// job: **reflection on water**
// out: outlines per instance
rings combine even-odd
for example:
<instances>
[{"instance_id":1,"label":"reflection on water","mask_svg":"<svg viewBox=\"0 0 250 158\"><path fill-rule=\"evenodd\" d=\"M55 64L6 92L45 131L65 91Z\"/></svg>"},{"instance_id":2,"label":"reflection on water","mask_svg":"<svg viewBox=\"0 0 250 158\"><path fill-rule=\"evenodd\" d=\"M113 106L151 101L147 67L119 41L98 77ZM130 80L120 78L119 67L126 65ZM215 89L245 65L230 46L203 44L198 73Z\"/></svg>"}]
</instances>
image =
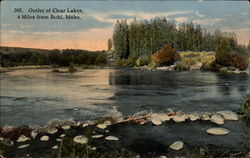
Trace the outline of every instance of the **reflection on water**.
<instances>
[{"instance_id":1,"label":"reflection on water","mask_svg":"<svg viewBox=\"0 0 250 158\"><path fill-rule=\"evenodd\" d=\"M235 110L237 111L242 100L242 97L249 89L250 82L249 75L241 74L220 74L209 72L164 72L160 71L154 72L132 71L125 71L122 70L110 73L110 84L120 88L117 88L113 99L117 101L118 110L126 114L137 111L145 110L162 111L168 108L173 108L177 110L192 111L214 111L228 109Z\"/></svg>"},{"instance_id":2,"label":"reflection on water","mask_svg":"<svg viewBox=\"0 0 250 158\"><path fill-rule=\"evenodd\" d=\"M133 70L114 70L110 69L90 70L82 70L73 74L69 73L51 73L51 70L20 70L6 73L1 75L1 119L2 124L22 125L29 124L42 124L53 119L67 119L72 118L76 120L84 120L93 118L98 116L102 116L117 106L118 111L126 115L146 110L159 111L164 111L168 108L173 108L177 110L192 111L213 111L225 109L238 110L241 102L241 98L249 89L250 81L248 75L240 74L218 74L210 72L162 72L158 71L152 72Z\"/></svg>"}]
</instances>

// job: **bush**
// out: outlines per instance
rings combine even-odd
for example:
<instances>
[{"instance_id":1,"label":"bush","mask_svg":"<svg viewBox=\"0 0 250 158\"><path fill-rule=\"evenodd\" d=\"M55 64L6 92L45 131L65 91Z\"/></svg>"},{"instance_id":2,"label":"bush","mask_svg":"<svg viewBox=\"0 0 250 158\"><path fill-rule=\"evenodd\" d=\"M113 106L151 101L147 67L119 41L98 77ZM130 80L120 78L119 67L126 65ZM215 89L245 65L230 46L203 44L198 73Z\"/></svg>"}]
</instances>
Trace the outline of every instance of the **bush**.
<instances>
[{"instance_id":1,"label":"bush","mask_svg":"<svg viewBox=\"0 0 250 158\"><path fill-rule=\"evenodd\" d=\"M143 55L145 56L140 56L136 61L136 66L141 66L148 65L151 61L151 60L150 56L149 56Z\"/></svg>"},{"instance_id":2,"label":"bush","mask_svg":"<svg viewBox=\"0 0 250 158\"><path fill-rule=\"evenodd\" d=\"M173 65L176 61L180 59L180 57L179 53L177 53L173 47L169 45L164 46L159 52L153 54L152 57L152 61L161 65L167 65L165 66Z\"/></svg>"},{"instance_id":3,"label":"bush","mask_svg":"<svg viewBox=\"0 0 250 158\"><path fill-rule=\"evenodd\" d=\"M180 71L185 70L189 70L190 68L188 64L184 62L176 62L174 65L174 69Z\"/></svg>"},{"instance_id":4,"label":"bush","mask_svg":"<svg viewBox=\"0 0 250 158\"><path fill-rule=\"evenodd\" d=\"M211 70L216 72L220 71L220 69L224 66L222 66L218 64L214 61L213 63L212 61L210 68L211 66Z\"/></svg>"},{"instance_id":5,"label":"bush","mask_svg":"<svg viewBox=\"0 0 250 158\"><path fill-rule=\"evenodd\" d=\"M147 66L148 69L154 69L160 66L159 65L159 64L152 62L150 62Z\"/></svg>"},{"instance_id":6,"label":"bush","mask_svg":"<svg viewBox=\"0 0 250 158\"><path fill-rule=\"evenodd\" d=\"M241 111L245 117L250 118L250 94L247 94L244 98L243 102L241 106Z\"/></svg>"},{"instance_id":7,"label":"bush","mask_svg":"<svg viewBox=\"0 0 250 158\"><path fill-rule=\"evenodd\" d=\"M73 62L72 64L71 62L68 69L70 73L71 72L72 73L77 71L76 67L75 69Z\"/></svg>"},{"instance_id":8,"label":"bush","mask_svg":"<svg viewBox=\"0 0 250 158\"><path fill-rule=\"evenodd\" d=\"M244 70L248 67L247 58L241 55L237 54L231 54L230 57L230 65L234 67L239 69L240 70Z\"/></svg>"},{"instance_id":9,"label":"bush","mask_svg":"<svg viewBox=\"0 0 250 158\"><path fill-rule=\"evenodd\" d=\"M184 62L188 65L190 66L195 64L196 63L196 59L192 58L187 58L183 59L183 61Z\"/></svg>"},{"instance_id":10,"label":"bush","mask_svg":"<svg viewBox=\"0 0 250 158\"><path fill-rule=\"evenodd\" d=\"M219 42L215 55L216 59L216 63L223 66L229 66L230 64L229 62L231 51L230 45L227 39L221 39Z\"/></svg>"},{"instance_id":11,"label":"bush","mask_svg":"<svg viewBox=\"0 0 250 158\"><path fill-rule=\"evenodd\" d=\"M106 65L107 61L107 57L106 53L102 53L98 54L98 55L96 59L95 64L101 66L102 65Z\"/></svg>"}]
</instances>

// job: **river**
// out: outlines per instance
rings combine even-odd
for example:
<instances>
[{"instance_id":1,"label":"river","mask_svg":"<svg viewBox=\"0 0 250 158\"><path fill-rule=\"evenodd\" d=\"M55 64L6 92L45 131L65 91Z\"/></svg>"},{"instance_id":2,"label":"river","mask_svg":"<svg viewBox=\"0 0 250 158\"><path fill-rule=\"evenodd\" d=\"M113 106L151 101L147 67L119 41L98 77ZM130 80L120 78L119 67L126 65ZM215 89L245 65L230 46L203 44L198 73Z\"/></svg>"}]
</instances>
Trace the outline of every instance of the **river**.
<instances>
[{"instance_id":1,"label":"river","mask_svg":"<svg viewBox=\"0 0 250 158\"><path fill-rule=\"evenodd\" d=\"M115 109L124 115L130 115L142 111L164 112L169 108L186 112L229 110L238 111L243 97L250 90L250 80L249 75L243 74L224 74L209 72L201 72L197 71L189 72L144 71L128 69L90 69L84 70L74 73L52 73L50 69L41 69L31 70L18 70L1 74L1 121L2 125L12 125L16 126L37 124L41 125L53 119L68 119L81 120L92 119L99 116L102 116Z\"/></svg>"}]
</instances>

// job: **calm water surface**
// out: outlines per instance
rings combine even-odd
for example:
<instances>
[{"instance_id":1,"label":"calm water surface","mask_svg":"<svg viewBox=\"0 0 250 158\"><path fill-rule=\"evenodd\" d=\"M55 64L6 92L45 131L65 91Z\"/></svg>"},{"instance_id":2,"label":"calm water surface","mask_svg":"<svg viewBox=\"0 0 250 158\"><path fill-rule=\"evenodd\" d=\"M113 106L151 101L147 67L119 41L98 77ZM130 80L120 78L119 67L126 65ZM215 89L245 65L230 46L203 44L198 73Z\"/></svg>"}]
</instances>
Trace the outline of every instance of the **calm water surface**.
<instances>
[{"instance_id":1,"label":"calm water surface","mask_svg":"<svg viewBox=\"0 0 250 158\"><path fill-rule=\"evenodd\" d=\"M149 72L134 70L97 69L89 70L82 70L73 74L69 73L53 73L47 69L39 70L19 70L1 74L1 121L2 125L13 125L17 126L35 124L43 124L53 119L68 119L83 120L90 119L107 114L115 108L121 113L125 115L133 114L140 111L145 111L163 112L170 108L187 112L200 111L214 111L227 109L237 111L242 101L242 96L250 90L250 82L249 75L243 74L223 74L208 72Z\"/></svg>"}]
</instances>

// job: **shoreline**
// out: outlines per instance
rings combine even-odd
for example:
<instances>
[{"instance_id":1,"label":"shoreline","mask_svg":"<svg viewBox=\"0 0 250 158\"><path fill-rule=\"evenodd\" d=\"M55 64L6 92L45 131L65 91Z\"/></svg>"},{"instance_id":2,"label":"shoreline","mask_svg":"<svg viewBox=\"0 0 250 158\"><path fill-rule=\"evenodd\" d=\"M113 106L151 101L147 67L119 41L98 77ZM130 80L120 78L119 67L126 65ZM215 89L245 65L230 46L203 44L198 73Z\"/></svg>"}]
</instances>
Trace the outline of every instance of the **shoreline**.
<instances>
[{"instance_id":1,"label":"shoreline","mask_svg":"<svg viewBox=\"0 0 250 158\"><path fill-rule=\"evenodd\" d=\"M163 66L155 68L148 68L147 66L133 67L126 67L108 66L102 66L90 65L86 65L84 66L76 66L74 67L78 70L97 69L130 69L134 70L151 71L155 71L174 72L190 72L194 71L205 72L224 73L229 74L250 74L250 69L249 69L242 71L237 70L233 71L229 70L230 71L219 71L219 72L208 70L197 69L181 70L175 70L173 69L173 65L169 66ZM57 73L59 69L68 69L68 67L60 67L54 68L49 65L28 65L24 66L8 67L0 67L0 74L3 73L19 70L25 70L32 69L30 70L37 69L46 69L57 70L53 72L56 73ZM67 72L66 70L65 72L61 72L63 73Z\"/></svg>"},{"instance_id":2,"label":"shoreline","mask_svg":"<svg viewBox=\"0 0 250 158\"><path fill-rule=\"evenodd\" d=\"M118 121L111 117L101 118L95 120L83 122L65 121L55 121L40 127L35 126L31 127L24 126L15 128L10 126L1 128L0 155L13 158L14 157L24 157L28 155L31 157L39 157L43 156L52 157L58 157L58 153L63 157L77 156L98 157L100 156L105 157L116 156L131 157L154 158L162 156L173 157L180 156L189 157L191 153L195 157L210 157L208 156L217 157L219 156L246 157L250 156L247 146L242 145L246 142L242 142L241 146L237 146L237 144L230 144L225 142L230 141L230 135L220 136L207 134L202 127L203 135L217 141L213 143L211 141L207 144L202 141L199 141L200 136L195 140L190 141L180 138L192 135L196 138L195 133L186 133L190 130L193 131L192 127L197 125L205 128L205 130L210 126L220 127L208 120L199 119L190 121L191 117L185 121L178 122L176 116L183 116L186 114L177 112L176 113L170 112L164 116L172 119L164 121L160 124L157 124L154 119L163 114L152 114L148 116L131 117ZM178 140L183 141L184 145L180 150L175 150L171 148L171 144ZM187 130L182 137L179 132L174 132L174 129L185 128ZM3 137L3 131L8 131L10 135L10 138ZM78 143L74 141L77 136L81 136L85 139L80 139ZM224 145L220 144L220 142L224 139ZM211 117L217 113L211 113ZM227 124L232 121L228 121L224 123ZM87 139L87 143L83 141Z\"/></svg>"}]
</instances>

